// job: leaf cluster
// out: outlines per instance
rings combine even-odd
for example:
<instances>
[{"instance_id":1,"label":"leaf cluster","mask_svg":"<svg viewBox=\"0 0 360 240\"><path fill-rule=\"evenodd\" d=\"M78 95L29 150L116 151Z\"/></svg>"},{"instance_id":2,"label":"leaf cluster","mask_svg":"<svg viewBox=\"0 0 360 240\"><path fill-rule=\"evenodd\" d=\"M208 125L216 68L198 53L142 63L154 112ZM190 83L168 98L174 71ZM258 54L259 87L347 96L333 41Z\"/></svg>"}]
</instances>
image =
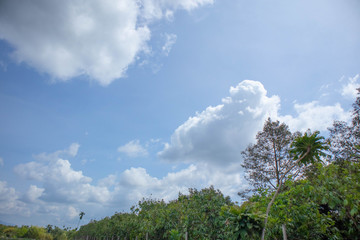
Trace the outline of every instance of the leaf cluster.
<instances>
[{"instance_id":1,"label":"leaf cluster","mask_svg":"<svg viewBox=\"0 0 360 240\"><path fill-rule=\"evenodd\" d=\"M318 130L313 133L307 131L301 136L295 138L291 145L290 153L291 157L295 160L301 159L300 164L306 165L313 164L317 162L321 162L323 158L327 156L324 151L328 150L329 148L324 142L325 138L319 135L320 133Z\"/></svg>"}]
</instances>

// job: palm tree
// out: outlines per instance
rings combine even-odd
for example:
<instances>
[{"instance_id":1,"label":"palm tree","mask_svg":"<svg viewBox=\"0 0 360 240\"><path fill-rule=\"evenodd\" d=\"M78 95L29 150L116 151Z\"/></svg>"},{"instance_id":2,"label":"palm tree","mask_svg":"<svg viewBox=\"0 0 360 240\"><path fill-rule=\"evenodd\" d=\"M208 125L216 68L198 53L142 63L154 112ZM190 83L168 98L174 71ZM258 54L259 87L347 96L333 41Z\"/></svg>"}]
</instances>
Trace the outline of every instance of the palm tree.
<instances>
[{"instance_id":1,"label":"palm tree","mask_svg":"<svg viewBox=\"0 0 360 240\"><path fill-rule=\"evenodd\" d=\"M317 161L321 161L321 158L327 155L323 152L328 149L327 145L324 141L324 137L319 136L319 131L312 133L308 130L304 135L296 138L291 145L290 153L294 160L294 163L288 167L281 177L280 183L275 193L272 198L267 207L264 223L264 227L263 227L261 240L265 240L265 234L268 217L271 207L282 186L283 180L288 173L296 166L300 164L308 165L309 163L313 163ZM284 239L286 239L286 230L284 224L283 229Z\"/></svg>"},{"instance_id":2,"label":"palm tree","mask_svg":"<svg viewBox=\"0 0 360 240\"><path fill-rule=\"evenodd\" d=\"M79 215L79 221L78 222L76 230L77 229L78 229L80 221L83 217L85 214L82 210Z\"/></svg>"}]
</instances>

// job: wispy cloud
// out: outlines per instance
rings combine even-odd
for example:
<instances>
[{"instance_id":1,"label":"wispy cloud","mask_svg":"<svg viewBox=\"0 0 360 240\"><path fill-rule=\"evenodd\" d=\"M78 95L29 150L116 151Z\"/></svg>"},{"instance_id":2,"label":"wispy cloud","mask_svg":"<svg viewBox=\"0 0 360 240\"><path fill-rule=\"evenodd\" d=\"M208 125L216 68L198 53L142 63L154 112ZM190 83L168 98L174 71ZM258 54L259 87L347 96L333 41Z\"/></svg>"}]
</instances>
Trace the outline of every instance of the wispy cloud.
<instances>
[{"instance_id":1,"label":"wispy cloud","mask_svg":"<svg viewBox=\"0 0 360 240\"><path fill-rule=\"evenodd\" d=\"M77 155L80 145L77 143L72 143L68 148L63 150L59 150L53 153L47 154L49 153L42 153L35 155L34 154L34 158L39 159L37 160L49 161L55 158L57 158L63 156L67 156L74 157Z\"/></svg>"},{"instance_id":2,"label":"wispy cloud","mask_svg":"<svg viewBox=\"0 0 360 240\"><path fill-rule=\"evenodd\" d=\"M136 158L137 157L143 157L148 155L148 153L146 149L141 145L139 140L133 140L118 148L118 152L124 153L125 154L130 157Z\"/></svg>"},{"instance_id":3,"label":"wispy cloud","mask_svg":"<svg viewBox=\"0 0 360 240\"><path fill-rule=\"evenodd\" d=\"M2 61L0 61L0 69L5 72L7 71L7 64Z\"/></svg>"},{"instance_id":4,"label":"wispy cloud","mask_svg":"<svg viewBox=\"0 0 360 240\"><path fill-rule=\"evenodd\" d=\"M349 78L346 84L342 86L341 95L348 98L353 99L355 99L357 95L358 91L357 90L360 86L360 82L358 82L359 78L359 74L358 73L355 77Z\"/></svg>"},{"instance_id":5,"label":"wispy cloud","mask_svg":"<svg viewBox=\"0 0 360 240\"><path fill-rule=\"evenodd\" d=\"M167 56L168 56L170 52L173 45L175 44L177 37L175 34L165 34L165 43L162 48L163 53Z\"/></svg>"}]
</instances>

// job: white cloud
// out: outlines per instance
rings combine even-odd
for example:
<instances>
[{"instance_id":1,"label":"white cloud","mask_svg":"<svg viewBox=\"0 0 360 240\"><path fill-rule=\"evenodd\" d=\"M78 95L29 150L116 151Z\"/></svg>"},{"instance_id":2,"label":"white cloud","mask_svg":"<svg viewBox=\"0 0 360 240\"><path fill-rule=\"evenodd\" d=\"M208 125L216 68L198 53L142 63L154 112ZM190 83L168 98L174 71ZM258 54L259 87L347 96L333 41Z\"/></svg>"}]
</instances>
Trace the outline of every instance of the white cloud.
<instances>
[{"instance_id":1,"label":"white cloud","mask_svg":"<svg viewBox=\"0 0 360 240\"><path fill-rule=\"evenodd\" d=\"M76 202L74 203L83 202L95 202L102 203L108 201L110 194L108 189L103 186L97 186L91 185L92 179L89 177L83 175L82 171L77 171L72 169L70 161L58 157L58 153L64 151L56 151L55 153L49 154L42 154L42 157L46 156L46 162L41 158L31 162L17 165L14 169L17 174L24 178L41 182L43 186L41 189L32 187L32 195L41 193L42 199L51 202ZM67 153L74 155L78 147L77 145L71 145Z\"/></svg>"},{"instance_id":2,"label":"white cloud","mask_svg":"<svg viewBox=\"0 0 360 240\"><path fill-rule=\"evenodd\" d=\"M10 199L15 199L17 198L16 193L14 188L8 188L7 186L7 182L3 181L0 181L0 201L2 202L7 199L12 198Z\"/></svg>"},{"instance_id":3,"label":"white cloud","mask_svg":"<svg viewBox=\"0 0 360 240\"><path fill-rule=\"evenodd\" d=\"M165 18L169 21L170 21L170 22L174 20L174 12L170 10L166 10L165 14Z\"/></svg>"},{"instance_id":4,"label":"white cloud","mask_svg":"<svg viewBox=\"0 0 360 240\"><path fill-rule=\"evenodd\" d=\"M213 4L212 0L161 1L155 0L124 0L120 1L114 0L98 0L94 1L66 0L60 2L54 1L27 1L19 4L11 0L3 0L0 10L0 38L9 42L15 49L12 56L19 63L24 62L42 72L48 73L56 79L65 81L77 76L85 75L103 85L107 85L118 78L124 77L128 66L134 62L139 53L148 51L147 43L150 39L151 32L148 26L152 21L164 18L172 19L173 11L180 9L190 10L208 4Z\"/></svg>"},{"instance_id":5,"label":"white cloud","mask_svg":"<svg viewBox=\"0 0 360 240\"><path fill-rule=\"evenodd\" d=\"M355 77L351 78L349 78L347 83L346 84L342 86L341 95L348 98L353 99L355 99L357 95L358 92L357 89L360 88L360 83L358 82L359 78L359 74L358 73Z\"/></svg>"},{"instance_id":6,"label":"white cloud","mask_svg":"<svg viewBox=\"0 0 360 240\"><path fill-rule=\"evenodd\" d=\"M36 162L31 162L24 164L20 164L15 167L15 172L26 179L41 181L45 189L42 198L52 202L63 202L61 201L70 202L106 202L111 195L106 187L91 185L92 179L89 177L83 175L82 171L77 171L73 170L69 161L59 158L44 163Z\"/></svg>"},{"instance_id":7,"label":"white cloud","mask_svg":"<svg viewBox=\"0 0 360 240\"><path fill-rule=\"evenodd\" d=\"M235 86L230 88L230 96L222 100L223 103L214 107L210 106L201 113L197 113L194 117L190 117L186 122L177 128L171 137L171 142L158 154L160 158L170 161L193 162L208 162L227 165L229 163L241 160L241 151L253 140L256 133L261 128L264 121L268 116L276 116L279 106L280 100L278 96L274 96L270 97L266 96L267 92L260 82L246 80Z\"/></svg>"},{"instance_id":8,"label":"white cloud","mask_svg":"<svg viewBox=\"0 0 360 240\"><path fill-rule=\"evenodd\" d=\"M190 11L196 8L206 5L213 4L214 0L159 0L142 0L139 1L141 8L142 17L149 20L158 19L165 17L169 20L172 20L173 12L179 9L184 9Z\"/></svg>"},{"instance_id":9,"label":"white cloud","mask_svg":"<svg viewBox=\"0 0 360 240\"><path fill-rule=\"evenodd\" d=\"M75 207L71 206L69 206L67 212L67 216L68 214L69 218L73 219L78 216L80 212L78 210L77 211Z\"/></svg>"},{"instance_id":10,"label":"white cloud","mask_svg":"<svg viewBox=\"0 0 360 240\"><path fill-rule=\"evenodd\" d=\"M72 143L67 151L67 152L70 156L75 157L77 155L78 151L78 150L80 146L78 143Z\"/></svg>"},{"instance_id":11,"label":"white cloud","mask_svg":"<svg viewBox=\"0 0 360 240\"><path fill-rule=\"evenodd\" d=\"M111 174L104 178L99 180L97 185L93 184L91 178L78 171L72 169L70 161L59 158L56 154L43 154L47 156L47 161L40 159L15 166L15 172L23 177L39 183L30 185L20 201L14 188L8 188L4 182L0 182L0 202L4 202L3 206L12 207L6 210L0 208L0 215L5 213L14 214L21 211L31 217L31 221L38 218L48 224L69 222L78 215L79 209L87 213L88 217L99 217L121 210L126 210L142 198L151 196L158 199L171 200L177 197L179 192L186 193L189 187L200 189L212 185L223 190L225 194L236 196L236 192L242 189L245 185L241 176L240 166L237 162L234 166L220 168L205 164L193 164L179 171L168 173L163 179L152 176L143 168L130 168L119 174Z\"/></svg>"},{"instance_id":12,"label":"white cloud","mask_svg":"<svg viewBox=\"0 0 360 240\"><path fill-rule=\"evenodd\" d=\"M192 164L186 168L176 172L171 172L161 179L153 177L147 173L146 169L142 168L132 168L125 171L121 174L119 185L115 189L115 194L122 195L126 194L127 201L132 202L136 201L144 197L149 197L150 195L155 198L162 199L168 201L176 198L179 192L184 194L187 193L189 188L195 188L199 189L211 186L212 185L222 190L224 194L229 195L233 197L237 197L237 192L245 188L247 184L242 175L241 167L239 163L234 164L230 167L220 168L207 164L201 163L196 164Z\"/></svg>"},{"instance_id":13,"label":"white cloud","mask_svg":"<svg viewBox=\"0 0 360 240\"><path fill-rule=\"evenodd\" d=\"M72 143L67 149L55 151L54 153L49 153L51 154L46 153L42 153L32 156L36 159L40 161L50 161L56 158L58 158L62 156L67 156L74 157L77 155L80 145L77 143Z\"/></svg>"},{"instance_id":14,"label":"white cloud","mask_svg":"<svg viewBox=\"0 0 360 240\"><path fill-rule=\"evenodd\" d=\"M133 140L124 145L119 147L118 150L118 151L127 155L127 156L135 158L136 157L143 157L148 155L148 153L146 149L141 145L139 140Z\"/></svg>"},{"instance_id":15,"label":"white cloud","mask_svg":"<svg viewBox=\"0 0 360 240\"><path fill-rule=\"evenodd\" d=\"M297 116L294 117L290 115L283 116L279 116L279 119L289 125L290 128L294 131L298 130L301 131L306 131L307 129L323 131L327 130L328 127L332 126L334 120L347 121L350 119L351 115L350 113L345 111L340 105L339 103L331 106L325 106L316 101L313 101L308 103L302 104L295 104L294 106Z\"/></svg>"},{"instance_id":16,"label":"white cloud","mask_svg":"<svg viewBox=\"0 0 360 240\"><path fill-rule=\"evenodd\" d=\"M171 137L170 141L158 155L162 159L172 162L196 163L203 162L226 166L233 162L241 161L241 152L253 141L256 134L262 127L264 122L267 117L284 122L294 131L298 130L305 131L309 128L313 130L325 130L332 125L334 120L348 121L351 115L343 109L339 103L332 105L322 105L317 101L301 104L294 103L294 108L297 114L296 116L287 115L282 117L279 113L280 105L280 100L278 96L267 97L267 92L262 84L256 81L244 80L235 87L230 87L230 96L223 99L221 104L214 107L210 106L203 111L190 118L184 123L177 128Z\"/></svg>"},{"instance_id":17,"label":"white cloud","mask_svg":"<svg viewBox=\"0 0 360 240\"><path fill-rule=\"evenodd\" d=\"M25 208L25 204L20 201L19 200L19 195L15 190L14 188L10 187L7 186L7 182L5 181L0 181L0 214L15 214L28 215L29 211Z\"/></svg>"},{"instance_id":18,"label":"white cloud","mask_svg":"<svg viewBox=\"0 0 360 240\"><path fill-rule=\"evenodd\" d=\"M165 43L162 48L163 53L164 53L167 57L170 52L173 45L175 44L177 37L175 34L165 34Z\"/></svg>"},{"instance_id":19,"label":"white cloud","mask_svg":"<svg viewBox=\"0 0 360 240\"><path fill-rule=\"evenodd\" d=\"M158 188L161 186L159 178L152 177L148 174L144 168L131 168L124 171L121 175L119 185L115 189L115 191L119 196L124 195L127 202L135 202L139 200L143 197L150 195L154 189Z\"/></svg>"},{"instance_id":20,"label":"white cloud","mask_svg":"<svg viewBox=\"0 0 360 240\"><path fill-rule=\"evenodd\" d=\"M106 177L100 180L99 181L98 186L105 187L110 187L115 185L117 180L117 176L113 174L111 174Z\"/></svg>"},{"instance_id":21,"label":"white cloud","mask_svg":"<svg viewBox=\"0 0 360 240\"><path fill-rule=\"evenodd\" d=\"M3 166L4 165L4 161L3 158L0 157L0 166Z\"/></svg>"},{"instance_id":22,"label":"white cloud","mask_svg":"<svg viewBox=\"0 0 360 240\"><path fill-rule=\"evenodd\" d=\"M29 189L26 193L25 196L25 200L27 201L34 202L42 196L45 190L44 188L40 188L35 185L30 185Z\"/></svg>"}]
</instances>

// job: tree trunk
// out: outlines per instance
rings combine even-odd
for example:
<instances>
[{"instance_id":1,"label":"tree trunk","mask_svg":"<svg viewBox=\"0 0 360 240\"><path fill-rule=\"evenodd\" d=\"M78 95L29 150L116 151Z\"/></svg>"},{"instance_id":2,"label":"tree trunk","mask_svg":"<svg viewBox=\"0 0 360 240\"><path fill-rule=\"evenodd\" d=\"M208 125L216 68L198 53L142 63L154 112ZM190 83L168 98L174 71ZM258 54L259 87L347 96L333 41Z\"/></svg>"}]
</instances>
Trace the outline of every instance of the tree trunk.
<instances>
[{"instance_id":1,"label":"tree trunk","mask_svg":"<svg viewBox=\"0 0 360 240\"><path fill-rule=\"evenodd\" d=\"M283 238L283 240L287 240L286 226L284 223L282 226Z\"/></svg>"},{"instance_id":2,"label":"tree trunk","mask_svg":"<svg viewBox=\"0 0 360 240\"><path fill-rule=\"evenodd\" d=\"M269 203L267 207L266 214L264 222L264 227L263 227L261 240L264 240L265 238L266 224L267 226L268 216L272 205L275 200L275 199L279 192L282 185L282 183L281 181L277 189L277 190Z\"/></svg>"},{"instance_id":3,"label":"tree trunk","mask_svg":"<svg viewBox=\"0 0 360 240\"><path fill-rule=\"evenodd\" d=\"M308 146L307 152L300 158L291 166L288 168L282 176L280 180L280 183L273 197L269 203L267 207L264 223L264 226L262 232L261 240L265 240L266 225L267 225L268 220L268 216L272 205L275 200L275 199L279 192L282 185L283 180L288 173L303 159L308 155L311 149Z\"/></svg>"},{"instance_id":4,"label":"tree trunk","mask_svg":"<svg viewBox=\"0 0 360 240\"><path fill-rule=\"evenodd\" d=\"M273 140L273 149L274 153L275 167L275 171L276 177L277 185L278 187L280 182L279 169L279 165L277 157L277 153L275 144L274 141L276 140Z\"/></svg>"}]
</instances>

